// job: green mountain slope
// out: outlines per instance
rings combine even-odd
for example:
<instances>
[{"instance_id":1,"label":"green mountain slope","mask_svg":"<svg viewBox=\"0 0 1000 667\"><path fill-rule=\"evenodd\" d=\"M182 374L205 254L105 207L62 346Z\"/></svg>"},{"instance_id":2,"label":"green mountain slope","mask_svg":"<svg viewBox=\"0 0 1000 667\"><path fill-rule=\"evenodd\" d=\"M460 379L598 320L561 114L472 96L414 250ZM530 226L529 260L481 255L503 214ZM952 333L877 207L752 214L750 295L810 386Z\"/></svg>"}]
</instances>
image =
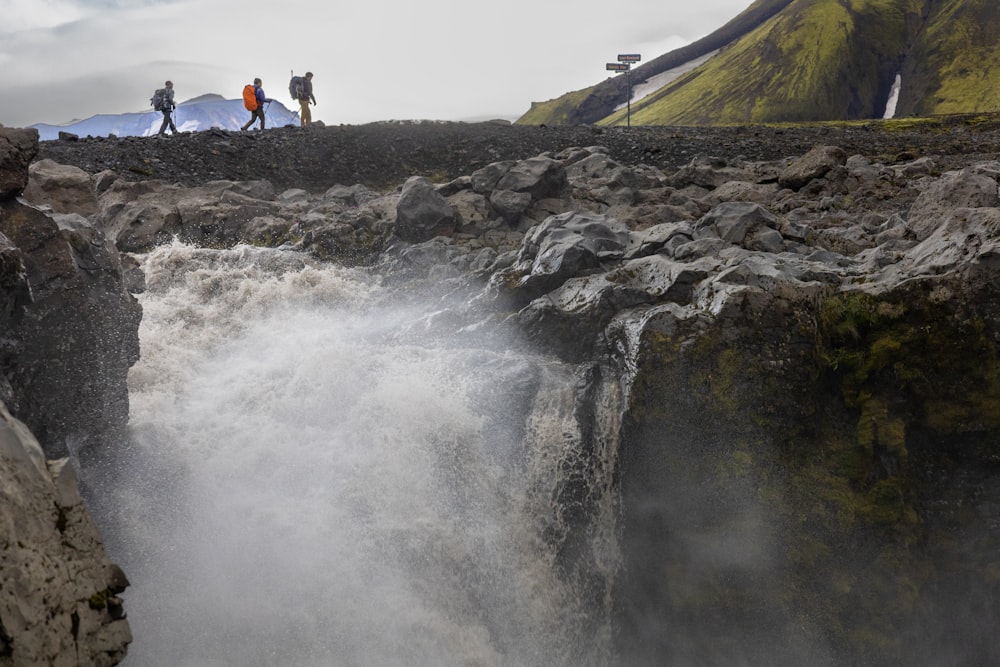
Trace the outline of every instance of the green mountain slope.
<instances>
[{"instance_id":1,"label":"green mountain slope","mask_svg":"<svg viewBox=\"0 0 1000 667\"><path fill-rule=\"evenodd\" d=\"M1000 15L995 0L760 0L717 32L668 56L685 61L719 48L717 55L648 96L632 102L631 123L639 125L692 125L881 118L896 74L902 75L902 88L895 115L992 111L1000 109ZM558 124L569 123L626 124L626 110L614 110L625 98L625 77L617 78L533 107L517 122ZM658 71L634 69L633 83L645 81ZM648 63L664 62L665 56Z\"/></svg>"},{"instance_id":2,"label":"green mountain slope","mask_svg":"<svg viewBox=\"0 0 1000 667\"><path fill-rule=\"evenodd\" d=\"M898 115L922 115L987 111L1000 111L1000 5L994 0L937 0L910 57L905 63L902 74L904 83L897 109Z\"/></svg>"}]
</instances>

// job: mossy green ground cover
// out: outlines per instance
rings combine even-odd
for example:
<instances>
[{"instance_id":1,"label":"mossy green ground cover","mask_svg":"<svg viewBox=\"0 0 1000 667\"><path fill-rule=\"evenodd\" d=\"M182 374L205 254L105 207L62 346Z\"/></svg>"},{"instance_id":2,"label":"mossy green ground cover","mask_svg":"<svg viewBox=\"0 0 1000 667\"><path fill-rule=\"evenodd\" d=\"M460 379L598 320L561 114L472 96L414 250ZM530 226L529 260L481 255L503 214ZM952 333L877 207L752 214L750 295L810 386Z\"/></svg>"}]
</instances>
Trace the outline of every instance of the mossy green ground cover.
<instances>
[{"instance_id":1,"label":"mossy green ground cover","mask_svg":"<svg viewBox=\"0 0 1000 667\"><path fill-rule=\"evenodd\" d=\"M533 125L551 124L556 125L565 124L569 113L584 102L588 95L593 91L593 87L573 92L545 102L533 103L531 109L518 119L518 124Z\"/></svg>"},{"instance_id":2,"label":"mossy green ground cover","mask_svg":"<svg viewBox=\"0 0 1000 667\"><path fill-rule=\"evenodd\" d=\"M914 111L921 114L938 114L961 113L973 110L1000 110L1000 45L997 38L998 16L1000 9L994 0L947 0L940 4L928 23L922 42L922 51L927 55L924 70L929 80L927 94Z\"/></svg>"}]
</instances>

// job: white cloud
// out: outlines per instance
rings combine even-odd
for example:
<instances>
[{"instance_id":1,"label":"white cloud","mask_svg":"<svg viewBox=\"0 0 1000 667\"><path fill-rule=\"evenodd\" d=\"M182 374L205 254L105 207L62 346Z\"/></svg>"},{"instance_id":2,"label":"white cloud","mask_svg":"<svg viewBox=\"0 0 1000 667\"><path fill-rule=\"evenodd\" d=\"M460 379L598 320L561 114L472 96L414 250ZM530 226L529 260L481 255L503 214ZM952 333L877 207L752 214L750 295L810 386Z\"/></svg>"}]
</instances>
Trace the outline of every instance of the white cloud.
<instances>
[{"instance_id":1,"label":"white cloud","mask_svg":"<svg viewBox=\"0 0 1000 667\"><path fill-rule=\"evenodd\" d=\"M43 28L51 28L80 19L89 14L91 10L76 0L0 0L0 14L3 18L0 28L0 35L4 35Z\"/></svg>"},{"instance_id":2,"label":"white cloud","mask_svg":"<svg viewBox=\"0 0 1000 667\"><path fill-rule=\"evenodd\" d=\"M645 61L710 32L750 5L750 0L703 0L695 5L685 0L635 0L626 7L582 0L571 6L544 0L509 0L505 3L472 8L466 0L426 0L420 3L377 0L361 3L331 3L324 0L183 0L163 3L140 0L0 0L0 9L10 9L21 27L0 35L0 63L4 63L4 95L0 97L0 122L9 125L64 121L99 113L117 113L145 108L152 90L168 78L174 81L179 100L212 92L236 98L245 83L260 75L269 96L286 100L288 73L313 70L317 102L313 117L328 123L358 123L391 118L462 119L472 117L521 115L530 105L606 79L604 64L621 52L641 51Z\"/></svg>"}]
</instances>

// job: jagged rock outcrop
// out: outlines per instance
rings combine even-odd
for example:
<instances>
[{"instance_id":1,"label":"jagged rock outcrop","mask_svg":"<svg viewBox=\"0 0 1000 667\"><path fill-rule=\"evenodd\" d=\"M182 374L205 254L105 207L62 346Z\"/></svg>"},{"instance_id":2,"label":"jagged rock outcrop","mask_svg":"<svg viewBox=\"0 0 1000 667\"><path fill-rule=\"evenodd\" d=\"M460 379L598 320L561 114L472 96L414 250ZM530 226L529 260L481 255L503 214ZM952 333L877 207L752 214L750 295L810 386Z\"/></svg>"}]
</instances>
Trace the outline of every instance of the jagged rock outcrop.
<instances>
[{"instance_id":1,"label":"jagged rock outcrop","mask_svg":"<svg viewBox=\"0 0 1000 667\"><path fill-rule=\"evenodd\" d=\"M52 215L14 201L0 202L0 230L21 252L32 300L9 336L14 341L2 360L5 376L14 390L9 402L12 412L29 425L49 456L64 457L72 448L79 450L121 438L128 416L127 371L138 358L138 324L141 311L134 297L126 291L121 257L102 231L78 215Z\"/></svg>"},{"instance_id":2,"label":"jagged rock outcrop","mask_svg":"<svg viewBox=\"0 0 1000 667\"><path fill-rule=\"evenodd\" d=\"M48 214L17 199L29 183L29 164L37 149L37 132L0 129L0 243L0 479L0 527L0 665L114 665L123 659L131 638L120 594L128 584L122 572L109 562L96 529L80 497L74 467L66 456L69 450L104 445L122 436L128 413L126 372L138 355L138 304L123 288L121 264L117 251L105 241L104 235L79 214ZM43 449L35 435L45 438Z\"/></svg>"}]
</instances>

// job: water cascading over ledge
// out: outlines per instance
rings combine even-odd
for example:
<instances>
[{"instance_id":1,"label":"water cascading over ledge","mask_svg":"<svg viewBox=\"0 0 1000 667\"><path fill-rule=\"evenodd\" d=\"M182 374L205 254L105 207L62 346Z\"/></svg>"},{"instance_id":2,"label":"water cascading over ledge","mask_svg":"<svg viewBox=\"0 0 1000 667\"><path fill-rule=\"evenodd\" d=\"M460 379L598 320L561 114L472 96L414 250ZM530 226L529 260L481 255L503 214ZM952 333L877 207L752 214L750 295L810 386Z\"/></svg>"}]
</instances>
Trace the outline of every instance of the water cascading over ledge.
<instances>
[{"instance_id":1,"label":"water cascading over ledge","mask_svg":"<svg viewBox=\"0 0 1000 667\"><path fill-rule=\"evenodd\" d=\"M317 263L298 253L245 247L217 252L174 243L144 257L147 290L143 295L142 358L130 374L133 440L104 485L111 497L100 502L109 546L131 575L129 607L135 638L125 665L277 664L610 664L612 583L620 557L614 541L613 475L617 421L594 411L592 399L617 387L584 368L516 350L517 346L474 347L413 329L430 308L403 295L389 298L371 274Z\"/></svg>"}]
</instances>

